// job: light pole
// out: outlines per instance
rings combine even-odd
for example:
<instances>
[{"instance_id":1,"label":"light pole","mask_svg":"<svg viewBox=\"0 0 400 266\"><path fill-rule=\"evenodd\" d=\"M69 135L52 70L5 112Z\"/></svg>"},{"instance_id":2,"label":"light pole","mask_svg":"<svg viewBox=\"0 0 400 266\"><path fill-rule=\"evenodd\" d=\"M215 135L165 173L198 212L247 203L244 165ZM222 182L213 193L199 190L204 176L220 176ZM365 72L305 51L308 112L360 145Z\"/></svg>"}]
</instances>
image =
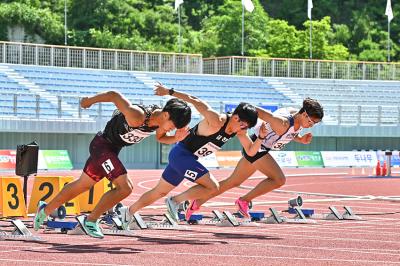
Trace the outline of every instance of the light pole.
<instances>
[{"instance_id":1,"label":"light pole","mask_svg":"<svg viewBox=\"0 0 400 266\"><path fill-rule=\"evenodd\" d=\"M67 41L67 0L64 0L64 43L67 47L68 42Z\"/></svg>"}]
</instances>

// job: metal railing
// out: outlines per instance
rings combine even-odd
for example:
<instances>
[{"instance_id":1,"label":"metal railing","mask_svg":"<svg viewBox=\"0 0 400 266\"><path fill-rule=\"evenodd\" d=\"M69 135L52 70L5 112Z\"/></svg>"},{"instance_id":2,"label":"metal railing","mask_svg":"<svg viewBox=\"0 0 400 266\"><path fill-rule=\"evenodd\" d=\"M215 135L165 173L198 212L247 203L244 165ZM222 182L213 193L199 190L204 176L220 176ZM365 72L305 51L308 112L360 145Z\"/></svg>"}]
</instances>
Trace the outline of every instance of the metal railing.
<instances>
[{"instance_id":1,"label":"metal railing","mask_svg":"<svg viewBox=\"0 0 400 266\"><path fill-rule=\"evenodd\" d=\"M9 117L17 117L35 119L63 119L82 120L87 121L87 119L98 120L105 120L109 119L115 107L110 103L100 103L88 109L82 109L79 104L81 96L77 95L57 95L58 100L56 105L47 102L38 95L26 93L21 94L5 93L0 93L0 99L0 116L4 118ZM324 118L323 124L344 125L353 125L400 126L400 106L386 106L331 104L326 104L324 107L326 114ZM147 105L150 104L158 104L161 108L168 99L155 97L153 98L129 98L133 102ZM208 101L211 107L220 112L225 112L225 105L237 104L238 103L223 101ZM281 104L277 103L268 103L279 107L297 107L290 103ZM63 101L73 108L72 110L63 110ZM196 121L201 116L195 111L194 116ZM251 102L255 105L262 105L266 103Z\"/></svg>"},{"instance_id":2,"label":"metal railing","mask_svg":"<svg viewBox=\"0 0 400 266\"><path fill-rule=\"evenodd\" d=\"M233 56L229 57L203 58L203 74L233 75L257 76L270 77L310 78L327 79L343 79L366 80L400 80L400 63L371 62L349 61L338 61L320 60L298 59L264 58L259 57L243 57Z\"/></svg>"},{"instance_id":3,"label":"metal railing","mask_svg":"<svg viewBox=\"0 0 400 266\"><path fill-rule=\"evenodd\" d=\"M21 64L48 66L85 68L104 69L138 71L164 72L187 73L202 73L202 55L198 54L183 54L141 51L125 50L95 48L66 46L61 46L38 44L7 42L0 41L0 63Z\"/></svg>"}]
</instances>

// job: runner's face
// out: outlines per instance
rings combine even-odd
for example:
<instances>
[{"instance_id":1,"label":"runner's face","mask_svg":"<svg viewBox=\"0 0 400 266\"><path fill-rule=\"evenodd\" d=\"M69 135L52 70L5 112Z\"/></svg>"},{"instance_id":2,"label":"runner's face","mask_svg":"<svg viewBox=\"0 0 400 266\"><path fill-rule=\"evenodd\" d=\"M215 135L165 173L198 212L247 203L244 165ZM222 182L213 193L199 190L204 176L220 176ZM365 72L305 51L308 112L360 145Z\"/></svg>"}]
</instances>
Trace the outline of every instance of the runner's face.
<instances>
[{"instance_id":1,"label":"runner's face","mask_svg":"<svg viewBox=\"0 0 400 266\"><path fill-rule=\"evenodd\" d=\"M310 117L307 113L308 112L303 112L303 115L305 119L304 118L302 125L303 123L302 127L305 128L310 128L314 126L316 124L320 122L320 120L315 118Z\"/></svg>"},{"instance_id":2,"label":"runner's face","mask_svg":"<svg viewBox=\"0 0 400 266\"><path fill-rule=\"evenodd\" d=\"M240 120L239 116L235 115L236 117L235 116L234 122L232 126L232 130L236 133L242 130L247 130L248 126L248 123L244 121Z\"/></svg>"},{"instance_id":3,"label":"runner's face","mask_svg":"<svg viewBox=\"0 0 400 266\"><path fill-rule=\"evenodd\" d=\"M174 124L171 120L166 120L162 125L162 129L167 132L172 130L176 129L175 125Z\"/></svg>"}]
</instances>

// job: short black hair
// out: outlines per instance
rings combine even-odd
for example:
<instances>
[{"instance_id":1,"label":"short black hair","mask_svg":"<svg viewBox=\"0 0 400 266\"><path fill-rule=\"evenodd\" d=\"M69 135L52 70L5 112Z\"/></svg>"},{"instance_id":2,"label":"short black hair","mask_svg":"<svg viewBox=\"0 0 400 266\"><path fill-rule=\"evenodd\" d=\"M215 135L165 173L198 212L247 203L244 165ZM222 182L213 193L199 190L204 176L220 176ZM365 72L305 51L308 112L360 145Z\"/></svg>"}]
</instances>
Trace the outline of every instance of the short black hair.
<instances>
[{"instance_id":1,"label":"short black hair","mask_svg":"<svg viewBox=\"0 0 400 266\"><path fill-rule=\"evenodd\" d=\"M177 129L183 128L189 124L191 120L191 109L186 102L180 99L176 98L171 98L173 99L168 100L163 109L162 110L163 112L167 112L169 115L170 119L174 124Z\"/></svg>"},{"instance_id":2,"label":"short black hair","mask_svg":"<svg viewBox=\"0 0 400 266\"><path fill-rule=\"evenodd\" d=\"M241 102L235 109L233 113L233 115L237 114L238 115L240 120L247 123L248 124L248 128L251 128L255 126L257 122L258 117L258 113L255 107L249 103Z\"/></svg>"},{"instance_id":3,"label":"short black hair","mask_svg":"<svg viewBox=\"0 0 400 266\"><path fill-rule=\"evenodd\" d=\"M303 105L299 112L300 113L306 112L308 116L322 120L324 113L323 108L317 100L309 98L305 98L303 102Z\"/></svg>"}]
</instances>

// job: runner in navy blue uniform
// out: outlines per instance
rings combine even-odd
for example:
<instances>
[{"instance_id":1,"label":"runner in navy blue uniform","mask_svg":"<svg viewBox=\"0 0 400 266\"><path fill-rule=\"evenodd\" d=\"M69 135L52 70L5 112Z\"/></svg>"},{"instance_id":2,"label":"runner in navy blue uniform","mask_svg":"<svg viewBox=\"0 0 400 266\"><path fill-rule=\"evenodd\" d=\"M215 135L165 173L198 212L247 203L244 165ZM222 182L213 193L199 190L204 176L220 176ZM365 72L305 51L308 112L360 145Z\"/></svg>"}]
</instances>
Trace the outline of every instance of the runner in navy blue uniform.
<instances>
[{"instance_id":1,"label":"runner in navy blue uniform","mask_svg":"<svg viewBox=\"0 0 400 266\"><path fill-rule=\"evenodd\" d=\"M312 133L307 133L301 136L300 131L304 128L310 128L321 121L324 114L323 109L317 101L309 98L306 98L301 109L297 110L293 108L282 108L272 113L266 110L257 107L259 119L255 128L255 134L250 137L254 140L260 136L257 130L265 121L268 133L262 142L260 150L254 156L243 150L243 156L238 163L231 176L224 180L220 181L220 190L212 195L200 195L200 197L192 201L186 211L186 217L188 217L202 205L211 198L216 196L232 188L237 187L246 180L258 170L267 177L245 195L237 199L235 203L238 207L238 211L248 218L249 214L248 206L250 201L259 196L267 193L284 185L286 181L285 176L280 167L269 153L270 150L282 150L289 142L294 141L304 144L309 144L312 139Z\"/></svg>"},{"instance_id":2,"label":"runner in navy blue uniform","mask_svg":"<svg viewBox=\"0 0 400 266\"><path fill-rule=\"evenodd\" d=\"M266 130L261 130L260 137L253 142L247 134L247 129L253 127L257 121L257 112L255 107L247 103L240 103L232 114L221 114L212 109L208 104L196 97L167 88L160 84L155 90L155 94L162 96L169 94L192 104L204 118L190 130L190 134L182 141L176 144L171 150L169 154L169 163L164 171L158 184L152 189L141 196L139 200L129 207L121 209L123 223L125 227L128 227L134 213L144 207L165 196L172 190L181 183L182 179L187 179L198 184L195 188L189 190L184 197L178 198L171 197L166 199L168 210L174 220L178 220L177 208L180 202L187 199L192 199L198 196L198 192L209 194L213 194L217 192L219 188L218 182L198 160L198 158L207 156L218 150L230 139L237 136L241 144L248 154L254 155L259 149L263 138L266 134Z\"/></svg>"},{"instance_id":3,"label":"runner in navy blue uniform","mask_svg":"<svg viewBox=\"0 0 400 266\"><path fill-rule=\"evenodd\" d=\"M113 91L107 91L91 97L86 97L81 100L81 106L86 109L98 102L113 102L118 109L114 113L111 119L107 124L103 132L99 132L92 140L89 147L90 156L87 161L80 178L66 185L56 197L48 203L40 202L34 222L34 227L36 231L51 212L62 204L74 198L80 194L90 189L93 185L104 177L108 178L116 187L104 194L94 209L87 217L84 224L84 229L87 234L93 237L102 239L103 235L97 221L100 215L128 196L132 191L133 185L124 166L118 157L120 150L124 147L139 143L154 132L158 141L162 143L171 144L181 140L188 135L188 127L191 117L191 109L185 101L174 98L168 101L163 108L156 106L145 106L131 103L120 93ZM167 132L178 128L174 136L168 136Z\"/></svg>"}]
</instances>

